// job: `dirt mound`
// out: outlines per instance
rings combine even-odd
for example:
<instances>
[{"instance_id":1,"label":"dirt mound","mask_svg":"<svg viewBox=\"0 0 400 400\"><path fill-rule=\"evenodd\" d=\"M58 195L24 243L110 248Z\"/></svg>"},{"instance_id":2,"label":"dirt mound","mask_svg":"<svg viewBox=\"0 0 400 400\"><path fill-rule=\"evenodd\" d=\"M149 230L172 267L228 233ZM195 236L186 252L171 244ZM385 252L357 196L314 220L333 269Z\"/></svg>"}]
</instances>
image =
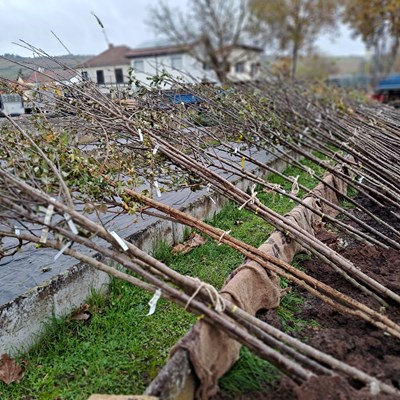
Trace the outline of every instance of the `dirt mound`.
<instances>
[{"instance_id":1,"label":"dirt mound","mask_svg":"<svg viewBox=\"0 0 400 400\"><path fill-rule=\"evenodd\" d=\"M400 389L400 341L362 320L351 316L341 314L330 306L303 290L305 302L297 317L302 319L315 321L318 325L305 328L298 337L312 346L337 358L375 377ZM322 376L313 378L299 387L285 376L280 381L267 387L264 393L242 395L234 399L312 400L343 400L394 399L399 397L374 392L376 388L338 376L332 377ZM366 274L395 292L400 293L400 251L360 243L344 233L337 234L323 228L317 235L319 239L351 261ZM302 266L310 275L350 296L372 308L384 312L394 321L400 323L400 307L389 301L389 306L383 309L377 300L362 293L326 265L314 257L313 259L302 262ZM272 323L271 309L263 319ZM374 226L374 221L364 216L363 220ZM345 223L353 224L350 220ZM357 209L352 212L358 213Z\"/></svg>"}]
</instances>

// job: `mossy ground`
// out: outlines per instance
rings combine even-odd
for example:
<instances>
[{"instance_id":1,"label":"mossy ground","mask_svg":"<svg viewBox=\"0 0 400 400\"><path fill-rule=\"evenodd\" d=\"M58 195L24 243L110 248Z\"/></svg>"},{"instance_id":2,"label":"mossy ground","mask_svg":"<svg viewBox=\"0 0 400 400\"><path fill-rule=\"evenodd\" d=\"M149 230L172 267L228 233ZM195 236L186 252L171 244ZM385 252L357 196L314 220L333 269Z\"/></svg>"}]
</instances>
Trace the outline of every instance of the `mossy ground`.
<instances>
[{"instance_id":1,"label":"mossy ground","mask_svg":"<svg viewBox=\"0 0 400 400\"><path fill-rule=\"evenodd\" d=\"M113 280L108 295L104 296L94 293L89 301L92 317L90 323L86 324L65 318L51 320L43 337L31 351L19 356L19 360L26 360L25 375L20 383L13 383L7 386L0 382L0 399L19 400L52 400L56 399L75 400L86 399L91 393L140 394L155 376L168 357L169 350L188 330L195 321L195 317L176 305L163 300L159 301L155 314L147 317L148 305L151 295L123 281ZM244 261L242 255L225 245L220 245L209 239L206 244L186 255L172 254L168 246L161 242L154 252L155 256L180 273L199 278L220 288L228 274ZM234 203L228 203L209 223L224 230L231 229L234 237L254 246L258 246L273 232L273 227L254 214L238 208ZM277 371L265 361L257 358L244 348L237 364L221 381L222 390L232 393L261 390L263 382L276 377ZM296 319L295 314L302 300L294 291L282 299L282 304L278 311L284 330L300 329L304 322ZM280 213L288 212L295 204L286 198L270 193L263 193L260 189L258 197L270 207ZM289 176L300 176L300 182L311 189L317 184L316 178L294 167L289 167L284 173ZM268 181L282 185L285 190L290 190L291 185L278 176L269 176ZM305 160L306 165L321 173L322 169Z\"/></svg>"}]
</instances>

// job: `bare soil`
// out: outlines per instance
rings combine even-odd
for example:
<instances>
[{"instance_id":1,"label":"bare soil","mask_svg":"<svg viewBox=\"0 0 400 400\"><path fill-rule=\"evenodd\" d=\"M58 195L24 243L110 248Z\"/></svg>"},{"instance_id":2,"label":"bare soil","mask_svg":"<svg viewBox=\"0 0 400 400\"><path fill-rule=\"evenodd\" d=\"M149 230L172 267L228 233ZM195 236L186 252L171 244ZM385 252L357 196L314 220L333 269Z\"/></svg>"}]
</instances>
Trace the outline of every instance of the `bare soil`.
<instances>
[{"instance_id":1,"label":"bare soil","mask_svg":"<svg viewBox=\"0 0 400 400\"><path fill-rule=\"evenodd\" d=\"M304 291L305 302L298 316L305 320L315 320L319 327L310 326L302 331L298 337L316 348L329 354L375 377L400 389L400 341L358 318L341 314L328 305ZM240 395L236 399L268 399L281 400L285 399L314 400L393 399L398 397L381 394L371 395L371 388L359 382L339 377L317 377L300 386L284 376L277 382L267 387L264 393ZM395 292L400 294L400 252L392 249L386 249L357 242L346 234L329 231L329 227L325 227L317 234L318 238L350 260L365 273ZM302 267L312 276L349 295L376 310L381 308L376 300L360 292L326 265L315 258L302 263ZM385 219L393 226L393 221L389 211L373 205L369 201L358 199L375 214ZM385 311L391 319L400 323L400 307L391 302ZM276 319L271 314L271 309L264 318L270 323L276 326ZM376 223L369 217L362 216L365 222L376 227ZM361 213L355 208L352 212L359 217ZM400 225L397 221L395 228L399 229ZM352 224L352 222L342 218L347 223Z\"/></svg>"}]
</instances>

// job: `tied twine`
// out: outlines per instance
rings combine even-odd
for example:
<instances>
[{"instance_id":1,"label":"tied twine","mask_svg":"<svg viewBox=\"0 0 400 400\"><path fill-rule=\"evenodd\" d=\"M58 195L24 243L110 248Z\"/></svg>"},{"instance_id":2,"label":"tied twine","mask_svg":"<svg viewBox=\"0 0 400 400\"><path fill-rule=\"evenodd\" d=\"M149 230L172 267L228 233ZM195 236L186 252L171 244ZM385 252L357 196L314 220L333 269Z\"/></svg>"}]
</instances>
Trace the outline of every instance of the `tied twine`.
<instances>
[{"instance_id":1,"label":"tied twine","mask_svg":"<svg viewBox=\"0 0 400 400\"><path fill-rule=\"evenodd\" d=\"M256 185L257 184L253 184L250 189L251 190L251 194L249 199L244 202L238 209L241 210L248 204L254 204L257 196L258 192L255 191Z\"/></svg>"},{"instance_id":2,"label":"tied twine","mask_svg":"<svg viewBox=\"0 0 400 400\"><path fill-rule=\"evenodd\" d=\"M269 184L269 189L263 188L264 193L271 193L272 191L272 202L275 203L275 197L277 192L278 192L281 198L282 194L277 191L281 191L282 189L280 184Z\"/></svg>"},{"instance_id":3,"label":"tied twine","mask_svg":"<svg viewBox=\"0 0 400 400\"><path fill-rule=\"evenodd\" d=\"M299 190L299 185L298 183L299 175L295 176L297 177L293 177L292 176L293 180L292 186L290 194L296 196L298 194Z\"/></svg>"},{"instance_id":4,"label":"tied twine","mask_svg":"<svg viewBox=\"0 0 400 400\"><path fill-rule=\"evenodd\" d=\"M305 169L308 174L312 177L313 177L315 173L314 170L313 171L310 167L306 167Z\"/></svg>"},{"instance_id":5,"label":"tied twine","mask_svg":"<svg viewBox=\"0 0 400 400\"><path fill-rule=\"evenodd\" d=\"M226 307L225 300L221 296L215 287L209 284L204 282L197 278L188 277L193 281L199 283L199 285L186 304L184 309L187 310L187 309L194 298L195 298L202 288L206 289L207 294L212 305L216 312L220 313L224 311Z\"/></svg>"}]
</instances>

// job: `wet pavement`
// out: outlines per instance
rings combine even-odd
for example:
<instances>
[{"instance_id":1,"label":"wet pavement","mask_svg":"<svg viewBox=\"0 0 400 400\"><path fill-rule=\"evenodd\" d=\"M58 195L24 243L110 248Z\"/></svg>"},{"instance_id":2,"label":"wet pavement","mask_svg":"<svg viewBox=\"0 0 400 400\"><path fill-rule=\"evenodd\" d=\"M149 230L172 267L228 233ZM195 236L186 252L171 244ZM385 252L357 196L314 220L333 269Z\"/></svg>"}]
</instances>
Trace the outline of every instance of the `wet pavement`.
<instances>
[{"instance_id":1,"label":"wet pavement","mask_svg":"<svg viewBox=\"0 0 400 400\"><path fill-rule=\"evenodd\" d=\"M14 256L3 258L0 262L0 306L9 302L32 288L43 284L53 277L62 273L74 265L78 263L75 259L62 254L55 262L54 257L58 251L51 249L37 249L34 245L30 244L23 247L22 251L18 252ZM109 231L113 231L117 232L119 236L126 238L131 236L135 233L140 231L157 221L156 217L143 215L138 217L130 215L121 215L117 217L113 215L103 215L102 221ZM163 194L161 200L166 203L175 207L180 208L182 203L187 204L198 199L206 193L204 189L194 193L186 188L184 191ZM94 254L94 251L90 251L85 248L84 254ZM73 248L77 248L76 244Z\"/></svg>"},{"instance_id":2,"label":"wet pavement","mask_svg":"<svg viewBox=\"0 0 400 400\"><path fill-rule=\"evenodd\" d=\"M42 285L53 277L62 273L78 263L76 260L70 257L63 255L54 262L54 257L57 252L51 249L39 249L32 245L26 245L22 251L11 257L3 258L0 262L0 306L5 304L24 294L32 288ZM121 215L117 217L104 214L103 220L108 230L117 232L119 236L126 238L148 227L155 222L158 218L144 215L140 216ZM176 192L163 193L159 200L176 208L181 209L204 196L210 196L210 193L204 188L195 192L187 189ZM266 155L264 151L255 152L253 151L251 155L263 163L274 158L270 155ZM225 175L229 179L234 179L234 177ZM90 253L86 248L85 253Z\"/></svg>"}]
</instances>

